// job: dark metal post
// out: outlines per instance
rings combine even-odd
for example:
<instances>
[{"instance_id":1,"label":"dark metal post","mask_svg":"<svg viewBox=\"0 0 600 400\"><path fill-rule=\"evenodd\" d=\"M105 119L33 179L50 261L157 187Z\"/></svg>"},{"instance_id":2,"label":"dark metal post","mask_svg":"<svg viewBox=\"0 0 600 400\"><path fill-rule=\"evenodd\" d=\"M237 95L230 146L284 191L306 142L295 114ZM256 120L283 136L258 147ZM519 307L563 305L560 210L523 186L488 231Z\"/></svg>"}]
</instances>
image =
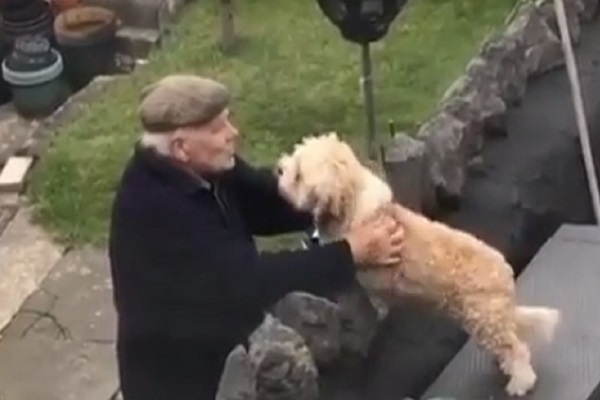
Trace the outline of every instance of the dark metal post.
<instances>
[{"instance_id":1,"label":"dark metal post","mask_svg":"<svg viewBox=\"0 0 600 400\"><path fill-rule=\"evenodd\" d=\"M377 157L376 149L376 129L374 107L373 79L372 76L372 66L370 54L370 47L369 43L364 43L361 45L362 51L362 75L361 79L367 125L367 147L368 157L373 160Z\"/></svg>"}]
</instances>

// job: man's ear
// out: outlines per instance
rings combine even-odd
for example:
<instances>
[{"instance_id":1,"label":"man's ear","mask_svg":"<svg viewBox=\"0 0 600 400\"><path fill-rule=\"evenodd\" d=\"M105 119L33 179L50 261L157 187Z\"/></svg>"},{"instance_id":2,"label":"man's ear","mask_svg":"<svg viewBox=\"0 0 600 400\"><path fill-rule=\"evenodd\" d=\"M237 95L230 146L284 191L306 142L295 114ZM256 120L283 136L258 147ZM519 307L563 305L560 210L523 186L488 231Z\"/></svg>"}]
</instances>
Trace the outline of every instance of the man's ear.
<instances>
[{"instance_id":1,"label":"man's ear","mask_svg":"<svg viewBox=\"0 0 600 400\"><path fill-rule=\"evenodd\" d=\"M179 131L175 131L172 135L169 145L169 149L171 154L176 160L180 162L185 163L189 162L189 158L186 146L187 147L184 135Z\"/></svg>"}]
</instances>

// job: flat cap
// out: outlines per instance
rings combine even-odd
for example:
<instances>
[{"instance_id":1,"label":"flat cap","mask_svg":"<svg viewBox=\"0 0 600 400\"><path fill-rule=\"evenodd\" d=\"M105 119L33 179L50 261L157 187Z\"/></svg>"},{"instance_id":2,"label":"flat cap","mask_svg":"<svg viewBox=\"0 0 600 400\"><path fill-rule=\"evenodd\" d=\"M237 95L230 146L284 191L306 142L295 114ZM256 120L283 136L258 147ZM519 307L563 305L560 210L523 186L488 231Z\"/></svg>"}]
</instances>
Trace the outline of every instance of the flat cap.
<instances>
[{"instance_id":1,"label":"flat cap","mask_svg":"<svg viewBox=\"0 0 600 400\"><path fill-rule=\"evenodd\" d=\"M228 106L230 99L230 93L224 85L214 80L208 78L192 75L179 74L167 76L145 87L141 92L141 97L138 112L142 125L147 132L156 133L170 132L180 127L205 124L217 116Z\"/></svg>"}]
</instances>

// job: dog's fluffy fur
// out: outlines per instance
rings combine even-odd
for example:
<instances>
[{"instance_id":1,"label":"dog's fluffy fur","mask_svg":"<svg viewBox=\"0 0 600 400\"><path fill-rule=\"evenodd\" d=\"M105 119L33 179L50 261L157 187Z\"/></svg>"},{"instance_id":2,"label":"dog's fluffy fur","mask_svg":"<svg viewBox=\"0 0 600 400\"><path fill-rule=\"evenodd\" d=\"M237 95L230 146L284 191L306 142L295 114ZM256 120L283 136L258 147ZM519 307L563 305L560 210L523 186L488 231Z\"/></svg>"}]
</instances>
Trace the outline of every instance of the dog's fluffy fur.
<instances>
[{"instance_id":1,"label":"dog's fluffy fur","mask_svg":"<svg viewBox=\"0 0 600 400\"><path fill-rule=\"evenodd\" d=\"M360 269L358 279L371 295L388 304L401 296L414 295L432 302L457 319L469 335L494 355L501 369L509 378L505 390L512 396L522 396L534 388L537 377L531 365L529 339L536 337L551 341L560 317L559 310L544 307L520 306L516 304L513 271L501 253L471 235L425 217L393 202L393 196L388 184L360 162L350 147L333 133L305 138L303 142L296 145L292 154L283 154L278 163L279 187L281 194L299 209L312 212L322 234L331 239L339 238L358 222L385 212L393 212L406 232L401 264L390 268Z\"/></svg>"}]
</instances>

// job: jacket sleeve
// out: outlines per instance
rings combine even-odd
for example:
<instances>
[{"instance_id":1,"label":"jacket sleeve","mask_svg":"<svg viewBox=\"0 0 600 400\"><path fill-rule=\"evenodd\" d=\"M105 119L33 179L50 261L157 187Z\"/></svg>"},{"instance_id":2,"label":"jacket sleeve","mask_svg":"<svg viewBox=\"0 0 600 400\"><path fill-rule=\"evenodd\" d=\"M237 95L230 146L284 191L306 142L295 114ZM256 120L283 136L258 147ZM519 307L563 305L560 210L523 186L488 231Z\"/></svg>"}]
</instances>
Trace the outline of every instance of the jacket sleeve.
<instances>
[{"instance_id":1,"label":"jacket sleeve","mask_svg":"<svg viewBox=\"0 0 600 400\"><path fill-rule=\"evenodd\" d=\"M128 244L130 251L137 251L138 265L145 265L144 270L139 272L138 277L144 287L159 296L209 309L218 307L222 310L237 312L268 307L292 291L303 291L322 296L353 281L355 269L348 242L341 241L306 250L286 251L274 253L258 253L252 240L234 235L223 229L200 229L191 225L202 223L181 215L152 228L150 222L142 236L144 240L143 245L138 237L131 237Z\"/></svg>"},{"instance_id":2,"label":"jacket sleeve","mask_svg":"<svg viewBox=\"0 0 600 400\"><path fill-rule=\"evenodd\" d=\"M268 168L254 168L242 159L238 157L236 161L236 166L231 173L236 198L237 198L245 221L253 234L267 236L297 231L308 230L312 225L313 220L310 214L299 211L294 208L279 194L276 177Z\"/></svg>"}]
</instances>

